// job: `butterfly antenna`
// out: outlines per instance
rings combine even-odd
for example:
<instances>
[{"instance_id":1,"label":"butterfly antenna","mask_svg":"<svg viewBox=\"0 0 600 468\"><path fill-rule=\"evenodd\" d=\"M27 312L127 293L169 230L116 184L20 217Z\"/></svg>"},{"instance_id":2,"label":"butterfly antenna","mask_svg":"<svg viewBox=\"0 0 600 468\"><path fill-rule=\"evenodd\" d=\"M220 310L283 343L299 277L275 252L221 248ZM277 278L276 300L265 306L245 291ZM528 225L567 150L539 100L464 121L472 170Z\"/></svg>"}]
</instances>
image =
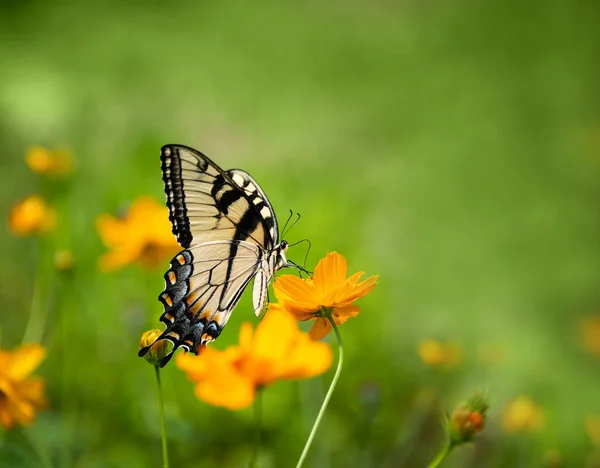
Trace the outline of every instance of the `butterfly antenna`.
<instances>
[{"instance_id":1,"label":"butterfly antenna","mask_svg":"<svg viewBox=\"0 0 600 468\"><path fill-rule=\"evenodd\" d=\"M282 237L285 235L286 229L293 215L293 212L290 208L289 213L289 215L286 221L282 230Z\"/></svg>"},{"instance_id":2,"label":"butterfly antenna","mask_svg":"<svg viewBox=\"0 0 600 468\"><path fill-rule=\"evenodd\" d=\"M298 273L301 279L302 278L301 273L305 273L307 276L312 277L312 274L302 266L301 266L290 260L288 260L286 266L295 268L298 272Z\"/></svg>"},{"instance_id":3,"label":"butterfly antenna","mask_svg":"<svg viewBox=\"0 0 600 468\"><path fill-rule=\"evenodd\" d=\"M309 253L312 246L312 245L309 239L306 238L291 244L289 244L289 247L292 247L300 244L304 242L308 243L308 247L304 257L304 265L306 265L306 262L308 254Z\"/></svg>"},{"instance_id":4,"label":"butterfly antenna","mask_svg":"<svg viewBox=\"0 0 600 468\"><path fill-rule=\"evenodd\" d=\"M301 215L298 213L296 213L297 217L292 223L286 231L284 227L284 229L282 232L282 239L285 235L285 234L289 232L301 218ZM292 213L290 209L290 218L288 218L288 222L291 217L291 215ZM287 227L287 223L286 221L286 225Z\"/></svg>"}]
</instances>

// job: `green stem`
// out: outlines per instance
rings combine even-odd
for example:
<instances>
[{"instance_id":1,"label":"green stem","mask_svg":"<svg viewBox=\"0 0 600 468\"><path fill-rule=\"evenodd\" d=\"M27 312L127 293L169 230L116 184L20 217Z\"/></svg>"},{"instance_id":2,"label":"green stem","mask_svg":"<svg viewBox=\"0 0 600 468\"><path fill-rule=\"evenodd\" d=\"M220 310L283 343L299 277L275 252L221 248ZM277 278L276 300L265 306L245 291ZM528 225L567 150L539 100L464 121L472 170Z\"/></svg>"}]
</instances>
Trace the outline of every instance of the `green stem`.
<instances>
[{"instance_id":1,"label":"green stem","mask_svg":"<svg viewBox=\"0 0 600 468\"><path fill-rule=\"evenodd\" d=\"M250 468L255 468L257 465L258 456L260 451L261 445L262 405L262 389L258 389L254 405L255 419L255 441L253 453L249 464Z\"/></svg>"},{"instance_id":2,"label":"green stem","mask_svg":"<svg viewBox=\"0 0 600 468\"><path fill-rule=\"evenodd\" d=\"M47 304L43 304L42 295L42 285L47 269L47 259L45 258L46 250L43 248L42 241L38 239L37 242L36 255L37 253L36 275L33 286L31 306L30 312L23 336L22 343L40 343L44 331L47 318Z\"/></svg>"},{"instance_id":3,"label":"green stem","mask_svg":"<svg viewBox=\"0 0 600 468\"><path fill-rule=\"evenodd\" d=\"M30 427L23 427L22 430L25 437L31 446L38 457L41 466L45 468L52 468L52 464L48 455L37 441L40 439L33 435Z\"/></svg>"},{"instance_id":4,"label":"green stem","mask_svg":"<svg viewBox=\"0 0 600 468\"><path fill-rule=\"evenodd\" d=\"M159 366L154 366L155 368L159 399L160 420L161 430L162 446L163 464L163 468L169 468L167 445L166 424L165 426L164 406L163 401L161 381L160 374L160 370Z\"/></svg>"},{"instance_id":5,"label":"green stem","mask_svg":"<svg viewBox=\"0 0 600 468\"><path fill-rule=\"evenodd\" d=\"M441 464L451 452L453 450L454 446L451 442L447 442L444 446L442 450L440 451L436 457L428 466L428 468L436 468L440 466Z\"/></svg>"},{"instance_id":6,"label":"green stem","mask_svg":"<svg viewBox=\"0 0 600 468\"><path fill-rule=\"evenodd\" d=\"M320 423L322 419L341 373L343 365L343 344L342 339L336 324L330 314L327 314L326 318L330 321L337 337L338 345L338 363L336 371L318 414L297 464L295 468L300 468L304 462L315 436Z\"/></svg>"}]
</instances>

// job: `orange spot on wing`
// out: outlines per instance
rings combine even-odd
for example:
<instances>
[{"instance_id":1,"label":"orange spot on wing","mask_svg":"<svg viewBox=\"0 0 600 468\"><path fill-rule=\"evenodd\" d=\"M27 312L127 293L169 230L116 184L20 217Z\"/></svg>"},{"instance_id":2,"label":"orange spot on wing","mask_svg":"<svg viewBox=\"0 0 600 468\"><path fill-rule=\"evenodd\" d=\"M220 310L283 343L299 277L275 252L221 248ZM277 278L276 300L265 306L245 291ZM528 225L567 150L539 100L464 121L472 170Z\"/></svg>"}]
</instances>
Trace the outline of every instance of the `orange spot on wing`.
<instances>
[{"instance_id":1,"label":"orange spot on wing","mask_svg":"<svg viewBox=\"0 0 600 468\"><path fill-rule=\"evenodd\" d=\"M172 323L174 322L174 317L170 314L166 313L165 312L164 317Z\"/></svg>"},{"instance_id":2,"label":"orange spot on wing","mask_svg":"<svg viewBox=\"0 0 600 468\"><path fill-rule=\"evenodd\" d=\"M173 302L170 296L166 293L165 292L162 296L163 299L168 306L171 307L173 306Z\"/></svg>"},{"instance_id":3,"label":"orange spot on wing","mask_svg":"<svg viewBox=\"0 0 600 468\"><path fill-rule=\"evenodd\" d=\"M176 280L176 276L175 272L171 271L169 271L168 274L168 278L171 284L175 284Z\"/></svg>"},{"instance_id":4,"label":"orange spot on wing","mask_svg":"<svg viewBox=\"0 0 600 468\"><path fill-rule=\"evenodd\" d=\"M181 254L177 256L176 259L181 265L184 265L185 263L185 257Z\"/></svg>"}]
</instances>

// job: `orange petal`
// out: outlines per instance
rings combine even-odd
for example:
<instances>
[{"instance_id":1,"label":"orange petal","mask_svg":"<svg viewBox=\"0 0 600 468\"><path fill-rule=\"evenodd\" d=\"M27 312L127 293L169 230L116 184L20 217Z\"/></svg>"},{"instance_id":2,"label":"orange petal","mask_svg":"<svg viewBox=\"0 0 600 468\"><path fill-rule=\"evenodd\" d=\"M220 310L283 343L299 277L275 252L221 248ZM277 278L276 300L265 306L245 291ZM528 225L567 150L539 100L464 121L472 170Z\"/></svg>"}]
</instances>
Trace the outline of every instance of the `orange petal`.
<instances>
[{"instance_id":1,"label":"orange petal","mask_svg":"<svg viewBox=\"0 0 600 468\"><path fill-rule=\"evenodd\" d=\"M241 349L244 353L249 353L251 350L254 331L252 326L250 322L246 322L241 325L239 336L239 345Z\"/></svg>"},{"instance_id":2,"label":"orange petal","mask_svg":"<svg viewBox=\"0 0 600 468\"><path fill-rule=\"evenodd\" d=\"M282 275L276 279L276 280L273 284L275 295L278 300L284 302L288 302L302 308L311 308L314 310L318 310L320 305L316 293L314 286L293 275Z\"/></svg>"},{"instance_id":3,"label":"orange petal","mask_svg":"<svg viewBox=\"0 0 600 468\"><path fill-rule=\"evenodd\" d=\"M356 317L360 312L360 307L352 305L346 305L342 306L336 306L333 311L332 315L336 324L340 325L346 322L349 318Z\"/></svg>"},{"instance_id":4,"label":"orange petal","mask_svg":"<svg viewBox=\"0 0 600 468\"><path fill-rule=\"evenodd\" d=\"M98 260L98 267L103 272L109 272L114 271L122 267L135 261L140 257L142 245L138 244L137 246L133 246L130 248L110 251L102 255Z\"/></svg>"},{"instance_id":5,"label":"orange petal","mask_svg":"<svg viewBox=\"0 0 600 468\"><path fill-rule=\"evenodd\" d=\"M102 214L97 217L95 222L97 230L103 243L108 247L112 247L121 243L122 241L122 235L124 230L123 221L116 218L110 215Z\"/></svg>"},{"instance_id":6,"label":"orange petal","mask_svg":"<svg viewBox=\"0 0 600 468\"><path fill-rule=\"evenodd\" d=\"M257 328L253 345L252 354L256 359L269 361L279 359L285 355L294 336L298 329L296 323L292 315L288 314L284 309L276 307L270 307L266 315Z\"/></svg>"},{"instance_id":7,"label":"orange petal","mask_svg":"<svg viewBox=\"0 0 600 468\"><path fill-rule=\"evenodd\" d=\"M315 341L319 340L328 334L332 330L332 326L328 319L322 318L317 318L314 324L309 333L310 338Z\"/></svg>"},{"instance_id":8,"label":"orange petal","mask_svg":"<svg viewBox=\"0 0 600 468\"><path fill-rule=\"evenodd\" d=\"M349 304L371 292L377 284L378 275L371 277L364 281L354 285L348 283L335 292L336 303L340 304Z\"/></svg>"},{"instance_id":9,"label":"orange petal","mask_svg":"<svg viewBox=\"0 0 600 468\"><path fill-rule=\"evenodd\" d=\"M270 305L276 305L284 309L288 313L292 315L299 321L304 321L314 319L316 310L314 309L307 309L303 307L298 307L297 305L287 302L280 302L280 303Z\"/></svg>"},{"instance_id":10,"label":"orange petal","mask_svg":"<svg viewBox=\"0 0 600 468\"><path fill-rule=\"evenodd\" d=\"M17 380L21 380L25 378L39 366L41 362L46 356L46 351L44 347L36 344L30 344L28 345L24 345L16 349L12 354L12 358L9 363L9 366L6 372L10 379Z\"/></svg>"},{"instance_id":11,"label":"orange petal","mask_svg":"<svg viewBox=\"0 0 600 468\"><path fill-rule=\"evenodd\" d=\"M282 377L293 379L298 378L308 378L323 373L331 366L332 358L331 350L328 344L319 342L312 341L307 334L301 333L297 338L294 345L294 349L287 359L287 368Z\"/></svg>"},{"instance_id":12,"label":"orange petal","mask_svg":"<svg viewBox=\"0 0 600 468\"><path fill-rule=\"evenodd\" d=\"M347 272L347 262L343 256L336 252L329 252L326 257L320 260L315 269L314 276L314 284L321 298L327 297L328 292L344 284ZM322 300L320 304L327 305Z\"/></svg>"},{"instance_id":13,"label":"orange petal","mask_svg":"<svg viewBox=\"0 0 600 468\"><path fill-rule=\"evenodd\" d=\"M213 405L225 407L234 410L242 409L248 406L254 401L255 395L255 387L252 380L238 372L232 367L224 367L210 377L197 384L195 390L197 397L206 402Z\"/></svg>"}]
</instances>

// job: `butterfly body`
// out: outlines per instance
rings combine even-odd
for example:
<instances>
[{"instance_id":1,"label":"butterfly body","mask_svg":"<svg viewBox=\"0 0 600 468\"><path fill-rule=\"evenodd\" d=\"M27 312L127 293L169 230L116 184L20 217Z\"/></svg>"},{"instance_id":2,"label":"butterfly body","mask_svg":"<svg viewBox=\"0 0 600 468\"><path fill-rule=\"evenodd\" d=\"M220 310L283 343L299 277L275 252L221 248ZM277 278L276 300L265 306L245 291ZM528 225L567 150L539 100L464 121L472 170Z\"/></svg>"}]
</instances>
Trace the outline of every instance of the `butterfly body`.
<instances>
[{"instance_id":1,"label":"butterfly body","mask_svg":"<svg viewBox=\"0 0 600 468\"><path fill-rule=\"evenodd\" d=\"M276 271L288 264L285 255L288 245L286 241L279 241L278 226L274 211L264 192L249 174L239 169L224 171L201 152L180 145L166 145L161 149L162 173L173 232L184 250L174 257L165 276L165 290L158 296L165 309L160 319L167 327L158 340L167 339L173 343L173 350L160 362L163 367L178 348L196 352L202 346L218 337L250 281L254 278L253 303L256 316L260 314L266 302L268 284ZM151 347L140 349L139 355L143 356Z\"/></svg>"}]
</instances>

